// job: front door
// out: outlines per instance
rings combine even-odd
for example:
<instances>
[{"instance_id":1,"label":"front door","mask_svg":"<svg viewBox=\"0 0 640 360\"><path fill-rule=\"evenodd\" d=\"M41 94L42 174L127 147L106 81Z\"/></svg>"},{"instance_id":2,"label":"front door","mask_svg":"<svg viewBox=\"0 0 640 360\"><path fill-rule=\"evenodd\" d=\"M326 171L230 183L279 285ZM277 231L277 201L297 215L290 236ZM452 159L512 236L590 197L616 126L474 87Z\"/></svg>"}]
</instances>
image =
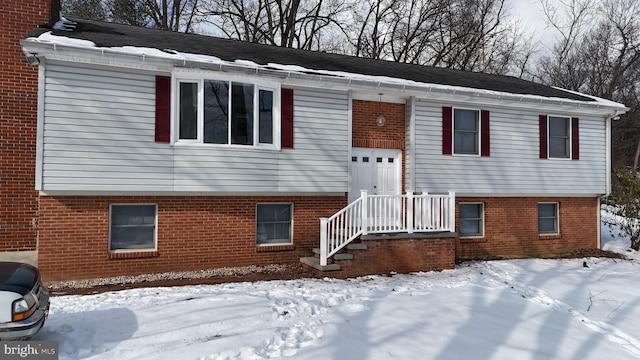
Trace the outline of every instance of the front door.
<instances>
[{"instance_id":1,"label":"front door","mask_svg":"<svg viewBox=\"0 0 640 360\"><path fill-rule=\"evenodd\" d=\"M349 201L350 203L359 198L361 190L367 190L369 195L400 195L402 190L401 183L401 166L402 154L401 150L391 149L352 148L351 175L351 181L349 195Z\"/></svg>"}]
</instances>

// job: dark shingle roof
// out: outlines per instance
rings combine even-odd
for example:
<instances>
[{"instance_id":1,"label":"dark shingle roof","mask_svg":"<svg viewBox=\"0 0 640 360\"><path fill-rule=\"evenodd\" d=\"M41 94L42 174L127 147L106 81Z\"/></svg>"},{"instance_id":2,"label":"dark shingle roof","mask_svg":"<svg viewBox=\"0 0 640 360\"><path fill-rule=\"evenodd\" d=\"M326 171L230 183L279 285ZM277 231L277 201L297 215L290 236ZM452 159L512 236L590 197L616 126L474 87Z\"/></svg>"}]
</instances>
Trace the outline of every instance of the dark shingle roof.
<instances>
[{"instance_id":1,"label":"dark shingle roof","mask_svg":"<svg viewBox=\"0 0 640 360\"><path fill-rule=\"evenodd\" d=\"M154 48L162 50L174 50L179 52L214 56L227 61L248 60L264 66L270 63L301 66L307 69L337 71L358 74L391 77L425 83L456 86L528 95L536 95L586 101L594 101L593 99L514 77L462 71L449 69L392 62L341 55L271 46L201 35L187 34L86 20L75 20L77 24L74 31L53 30L55 35L92 41L99 47L115 47L128 46ZM35 37L52 29L39 28L30 33L27 37Z\"/></svg>"}]
</instances>

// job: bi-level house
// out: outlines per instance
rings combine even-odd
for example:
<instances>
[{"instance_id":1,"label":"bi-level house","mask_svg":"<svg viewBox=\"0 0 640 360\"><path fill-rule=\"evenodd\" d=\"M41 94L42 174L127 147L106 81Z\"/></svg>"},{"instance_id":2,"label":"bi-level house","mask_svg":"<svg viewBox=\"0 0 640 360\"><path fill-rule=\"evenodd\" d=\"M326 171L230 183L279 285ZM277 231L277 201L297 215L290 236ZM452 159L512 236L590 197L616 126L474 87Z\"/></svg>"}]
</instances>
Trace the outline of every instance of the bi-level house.
<instances>
[{"instance_id":1,"label":"bi-level house","mask_svg":"<svg viewBox=\"0 0 640 360\"><path fill-rule=\"evenodd\" d=\"M577 249L599 247L599 204L610 188L610 132L612 119L627 110L624 105L511 77L458 71L262 45L197 35L183 34L76 19L33 30L20 41L28 63L38 68L37 125L34 186L38 193L38 264L48 280L55 280L260 264L303 262L320 270L337 270L342 276L391 271L405 272L453 267L456 260L560 255Z\"/></svg>"}]
</instances>

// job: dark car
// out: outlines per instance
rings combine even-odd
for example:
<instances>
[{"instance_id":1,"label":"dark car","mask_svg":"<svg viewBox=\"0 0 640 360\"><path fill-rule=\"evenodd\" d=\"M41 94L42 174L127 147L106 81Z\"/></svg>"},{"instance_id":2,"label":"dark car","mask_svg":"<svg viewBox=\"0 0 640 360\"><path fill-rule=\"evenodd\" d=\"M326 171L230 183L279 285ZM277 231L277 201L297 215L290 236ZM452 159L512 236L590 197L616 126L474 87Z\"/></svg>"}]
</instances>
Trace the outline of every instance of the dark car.
<instances>
[{"instance_id":1,"label":"dark car","mask_svg":"<svg viewBox=\"0 0 640 360\"><path fill-rule=\"evenodd\" d=\"M38 269L28 264L13 262L0 262L0 340L4 341L15 340L24 340L33 337L43 326L48 316L49 308L49 292L43 285Z\"/></svg>"}]
</instances>

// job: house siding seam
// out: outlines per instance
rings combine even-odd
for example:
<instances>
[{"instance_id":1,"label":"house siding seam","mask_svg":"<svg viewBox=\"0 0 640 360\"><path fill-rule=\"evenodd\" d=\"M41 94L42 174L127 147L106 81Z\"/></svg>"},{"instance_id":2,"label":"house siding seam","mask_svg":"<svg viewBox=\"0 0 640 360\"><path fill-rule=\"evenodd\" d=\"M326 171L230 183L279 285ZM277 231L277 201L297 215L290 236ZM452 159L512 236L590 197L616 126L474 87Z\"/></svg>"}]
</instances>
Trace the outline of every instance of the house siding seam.
<instances>
[{"instance_id":1,"label":"house siding seam","mask_svg":"<svg viewBox=\"0 0 640 360\"><path fill-rule=\"evenodd\" d=\"M29 65L25 59L19 40L36 26L48 22L49 1L3 0L2 8L3 28L3 35L0 39L0 55L3 64L0 68L0 237L0 252L36 252L37 240L38 195L35 189L35 154L37 127L38 67Z\"/></svg>"},{"instance_id":2,"label":"house siding seam","mask_svg":"<svg viewBox=\"0 0 640 360\"><path fill-rule=\"evenodd\" d=\"M175 271L182 271L241 266L276 264L296 264L300 257L307 256L313 248L318 246L320 217L329 217L346 205L346 196L309 196L240 197L122 196L41 196L39 267L46 281L53 281ZM146 258L144 252L132 258L110 255L108 251L109 235L109 207L110 203L153 203L158 205L157 226L157 252ZM255 241L255 220L256 204L263 202L289 202L294 204L293 231L293 246L257 247Z\"/></svg>"},{"instance_id":3,"label":"house siding seam","mask_svg":"<svg viewBox=\"0 0 640 360\"><path fill-rule=\"evenodd\" d=\"M456 255L457 260L506 258L545 257L565 255L578 249L597 248L598 230L598 197L458 197L456 201L456 223L459 227L459 202L480 202L484 204L484 236L480 238L457 238ZM537 206L539 202L559 202L559 235L542 236L538 234Z\"/></svg>"}]
</instances>

